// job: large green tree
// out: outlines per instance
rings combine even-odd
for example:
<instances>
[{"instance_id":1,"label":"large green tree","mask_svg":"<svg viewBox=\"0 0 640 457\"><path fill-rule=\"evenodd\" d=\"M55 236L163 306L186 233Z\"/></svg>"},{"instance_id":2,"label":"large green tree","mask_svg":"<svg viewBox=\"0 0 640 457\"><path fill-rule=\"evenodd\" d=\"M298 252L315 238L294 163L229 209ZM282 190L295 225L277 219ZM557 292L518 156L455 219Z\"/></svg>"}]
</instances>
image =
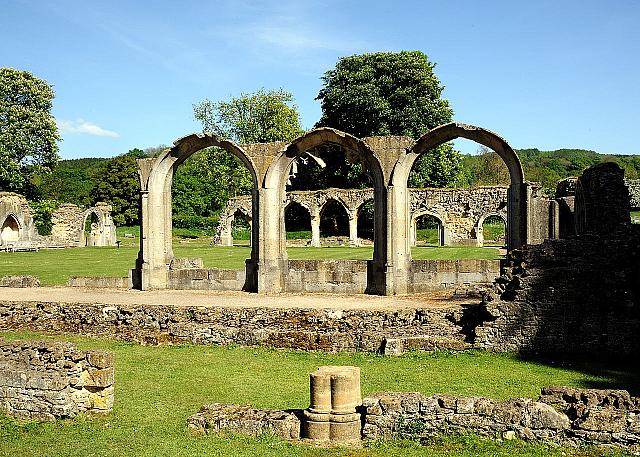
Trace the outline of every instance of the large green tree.
<instances>
[{"instance_id":1,"label":"large green tree","mask_svg":"<svg viewBox=\"0 0 640 457\"><path fill-rule=\"evenodd\" d=\"M112 214L114 222L118 225L134 225L140 222L138 213L140 186L136 159L147 157L142 150L135 148L124 154L113 158L106 162L98 169L94 171L95 175L100 177L95 186L95 201L104 201L112 205L113 210Z\"/></svg>"},{"instance_id":2,"label":"large green tree","mask_svg":"<svg viewBox=\"0 0 640 457\"><path fill-rule=\"evenodd\" d=\"M54 92L51 86L45 81L36 77L29 72L8 68L0 68L0 188L30 194L31 188L31 180L35 174L48 172L54 167L58 159L58 142L60 138L51 110Z\"/></svg>"},{"instance_id":3,"label":"large green tree","mask_svg":"<svg viewBox=\"0 0 640 457\"><path fill-rule=\"evenodd\" d=\"M332 127L360 137L379 135L401 135L417 138L437 126L452 121L453 112L447 100L441 98L443 87L434 72L435 64L429 61L426 55L419 51L404 51L396 53L384 52L350 56L340 59L334 69L326 72L323 78L324 85L317 97L321 104L323 114L317 125ZM444 144L431 153L423 155L416 164L409 184L416 187L435 186L441 187L454 184L460 169L460 154L449 144Z\"/></svg>"},{"instance_id":4,"label":"large green tree","mask_svg":"<svg viewBox=\"0 0 640 457\"><path fill-rule=\"evenodd\" d=\"M213 101L206 99L199 103L193 105L195 118L202 123L203 131L214 133L240 143L262 143L287 140L293 139L302 133L297 108L293 102L292 94L282 89L276 90L260 89L254 93L244 93L227 101Z\"/></svg>"},{"instance_id":5,"label":"large green tree","mask_svg":"<svg viewBox=\"0 0 640 457\"><path fill-rule=\"evenodd\" d=\"M218 101L205 100L193 105L195 119L201 121L203 132L211 132L239 143L255 143L291 140L302 133L298 111L289 92L282 90L269 90L261 89L253 93L244 93L228 100ZM173 213L188 216L211 216L217 214L225 205L229 197L250 193L253 186L251 175L243 163L234 156L219 148L209 148L192 156L177 170L173 184Z\"/></svg>"}]
</instances>

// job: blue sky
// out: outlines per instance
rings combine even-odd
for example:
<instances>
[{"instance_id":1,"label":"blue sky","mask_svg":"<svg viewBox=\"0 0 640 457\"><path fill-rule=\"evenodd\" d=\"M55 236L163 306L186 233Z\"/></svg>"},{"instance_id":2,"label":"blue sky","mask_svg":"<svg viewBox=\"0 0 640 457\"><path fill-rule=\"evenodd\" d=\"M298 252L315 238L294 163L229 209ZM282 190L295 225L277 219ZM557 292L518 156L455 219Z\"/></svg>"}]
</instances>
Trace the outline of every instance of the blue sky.
<instances>
[{"instance_id":1,"label":"blue sky","mask_svg":"<svg viewBox=\"0 0 640 457\"><path fill-rule=\"evenodd\" d=\"M283 88L293 93L305 128L311 128L320 116L320 104L314 100L321 86L321 77L342 56L375 51L422 50L436 64L436 70L458 121L481 126L499 133L515 148L535 147L542 149L577 147L611 153L640 154L640 143L634 135L640 122L640 31L640 2L635 0L597 1L373 1L148 1L2 0L0 66L27 70L53 84L56 94L53 111L64 137L59 149L63 158L118 155L134 147L142 148L172 143L176 139L201 128L192 115L192 105L205 98L220 100L262 88ZM463 152L474 152L477 145L460 142Z\"/></svg>"}]
</instances>

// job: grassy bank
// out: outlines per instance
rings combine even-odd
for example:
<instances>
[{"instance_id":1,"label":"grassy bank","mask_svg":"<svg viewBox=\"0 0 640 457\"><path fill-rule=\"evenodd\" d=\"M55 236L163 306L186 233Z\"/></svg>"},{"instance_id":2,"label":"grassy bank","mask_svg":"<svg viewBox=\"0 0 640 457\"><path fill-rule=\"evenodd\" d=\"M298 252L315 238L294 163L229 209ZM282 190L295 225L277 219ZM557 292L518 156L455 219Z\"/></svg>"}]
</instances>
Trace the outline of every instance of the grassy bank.
<instances>
[{"instance_id":1,"label":"grassy bank","mask_svg":"<svg viewBox=\"0 0 640 457\"><path fill-rule=\"evenodd\" d=\"M588 374L574 370L524 361L513 355L477 352L459 353L414 353L392 358L365 353L349 354L308 353L250 348L191 346L146 347L132 344L85 338L65 338L78 342L81 348L110 350L116 353L116 383L114 411L106 417L86 418L41 424L23 424L0 418L0 455L33 456L240 456L322 456L515 455L602 455L594 452L557 449L538 444L526 444L520 441L496 443L473 436L459 436L435 440L431 448L420 448L410 442L370 443L361 450L335 449L325 450L290 444L267 436L255 438L229 434L214 434L207 436L192 436L185 427L186 419L204 403L217 402L248 404L263 408L304 408L308 406L308 373L323 365L355 365L362 368L362 394L388 390L487 396L498 399L520 396L535 398L543 386L552 384L585 387L616 385L615 374L605 371ZM31 333L0 333L9 338L40 337Z\"/></svg>"}]
</instances>

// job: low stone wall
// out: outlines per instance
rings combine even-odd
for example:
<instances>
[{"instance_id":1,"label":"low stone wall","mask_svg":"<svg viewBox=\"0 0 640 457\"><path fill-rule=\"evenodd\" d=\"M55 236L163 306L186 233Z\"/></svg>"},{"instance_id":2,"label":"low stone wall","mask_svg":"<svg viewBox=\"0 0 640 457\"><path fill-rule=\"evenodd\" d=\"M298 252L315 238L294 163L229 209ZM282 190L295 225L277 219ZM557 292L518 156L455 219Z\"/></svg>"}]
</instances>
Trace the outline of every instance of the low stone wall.
<instances>
[{"instance_id":1,"label":"low stone wall","mask_svg":"<svg viewBox=\"0 0 640 457\"><path fill-rule=\"evenodd\" d=\"M464 349L472 346L468 342L469 315L474 305L437 308L378 310L305 309L297 308L249 308L146 305L113 305L82 303L23 302L4 300L0 305L0 330L27 329L54 332L68 332L87 335L105 336L149 344L172 342L190 342L198 344L222 344L259 345L268 347L331 351L383 351L386 339L419 336L426 345L429 341L440 349Z\"/></svg>"},{"instance_id":2,"label":"low stone wall","mask_svg":"<svg viewBox=\"0 0 640 457\"><path fill-rule=\"evenodd\" d=\"M413 260L411 266L410 279L409 283L412 293L419 293L439 289L483 283L492 283L500 274L500 260Z\"/></svg>"},{"instance_id":3,"label":"low stone wall","mask_svg":"<svg viewBox=\"0 0 640 457\"><path fill-rule=\"evenodd\" d=\"M364 293L367 287L367 261L353 260L288 260L289 267L286 285L286 292L329 292L351 294Z\"/></svg>"},{"instance_id":4,"label":"low stone wall","mask_svg":"<svg viewBox=\"0 0 640 457\"><path fill-rule=\"evenodd\" d=\"M19 419L53 420L59 418L73 417L81 412L95 412L102 413L111 411L114 397L114 361L112 353L100 351L80 351L73 343L42 341L24 341L8 342L0 338L0 410L9 415Z\"/></svg>"},{"instance_id":5,"label":"low stone wall","mask_svg":"<svg viewBox=\"0 0 640 457\"><path fill-rule=\"evenodd\" d=\"M37 287L41 284L38 277L27 275L15 275L13 276L4 276L0 278L0 287L21 288L33 287Z\"/></svg>"},{"instance_id":6,"label":"low stone wall","mask_svg":"<svg viewBox=\"0 0 640 457\"><path fill-rule=\"evenodd\" d=\"M170 269L168 273L168 288L173 289L202 290L234 290L238 291L243 290L246 276L245 270L241 270L210 268L182 268L180 269Z\"/></svg>"},{"instance_id":7,"label":"low stone wall","mask_svg":"<svg viewBox=\"0 0 640 457\"><path fill-rule=\"evenodd\" d=\"M261 410L249 406L214 403L204 405L199 412L189 417L187 423L189 429L197 433L206 433L213 431L228 430L255 436L265 433L269 433L288 440L295 440L300 438L301 423L299 418L292 411L274 410Z\"/></svg>"},{"instance_id":8,"label":"low stone wall","mask_svg":"<svg viewBox=\"0 0 640 457\"><path fill-rule=\"evenodd\" d=\"M604 390L549 387L543 389L538 401L522 398L499 401L481 397L460 397L448 395L425 396L419 393L383 393L370 395L363 400L363 437L371 438L399 436L413 438L424 438L438 433L471 432L494 438L512 439L517 437L527 440L536 439L568 446L613 444L623 446L640 444L640 398L631 396L625 390Z\"/></svg>"}]
</instances>

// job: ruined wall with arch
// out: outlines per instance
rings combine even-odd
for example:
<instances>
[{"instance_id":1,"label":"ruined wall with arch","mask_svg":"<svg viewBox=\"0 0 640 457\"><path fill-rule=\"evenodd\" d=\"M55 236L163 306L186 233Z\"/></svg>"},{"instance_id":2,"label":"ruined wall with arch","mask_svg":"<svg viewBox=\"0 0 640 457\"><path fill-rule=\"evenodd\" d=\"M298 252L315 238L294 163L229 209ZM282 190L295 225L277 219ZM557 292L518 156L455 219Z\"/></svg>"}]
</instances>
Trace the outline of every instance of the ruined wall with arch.
<instances>
[{"instance_id":1,"label":"ruined wall with arch","mask_svg":"<svg viewBox=\"0 0 640 457\"><path fill-rule=\"evenodd\" d=\"M458 245L483 246L482 224L486 218L493 215L498 216L506 223L507 217L507 186L482 186L468 189L441 189L435 188L409 189L412 245L416 243L416 219L425 213L441 220L444 237L443 245L449 246ZM357 235L358 212L366 202L374 199L374 192L372 188L360 189L329 189L306 191L286 191L286 207L293 202L297 203L308 211L311 219L312 236L310 246L321 246L319 226L321 212L330 199L339 202L343 207L349 219L349 245L358 246L361 241ZM214 243L231 247L233 241L231 235L231 223L238 210L250 216L251 206L251 196L232 197L221 213Z\"/></svg>"},{"instance_id":2,"label":"ruined wall with arch","mask_svg":"<svg viewBox=\"0 0 640 457\"><path fill-rule=\"evenodd\" d=\"M116 227L111 216L112 207L105 202L98 202L94 207L83 208L73 204L62 204L57 210L52 213L52 229L51 238L60 245L80 247L85 246L116 246Z\"/></svg>"},{"instance_id":3,"label":"ruined wall with arch","mask_svg":"<svg viewBox=\"0 0 640 457\"><path fill-rule=\"evenodd\" d=\"M11 192L0 192L0 246L6 246L11 243L22 242L28 242L38 237L33 219L33 212L26 199L21 195Z\"/></svg>"}]
</instances>

